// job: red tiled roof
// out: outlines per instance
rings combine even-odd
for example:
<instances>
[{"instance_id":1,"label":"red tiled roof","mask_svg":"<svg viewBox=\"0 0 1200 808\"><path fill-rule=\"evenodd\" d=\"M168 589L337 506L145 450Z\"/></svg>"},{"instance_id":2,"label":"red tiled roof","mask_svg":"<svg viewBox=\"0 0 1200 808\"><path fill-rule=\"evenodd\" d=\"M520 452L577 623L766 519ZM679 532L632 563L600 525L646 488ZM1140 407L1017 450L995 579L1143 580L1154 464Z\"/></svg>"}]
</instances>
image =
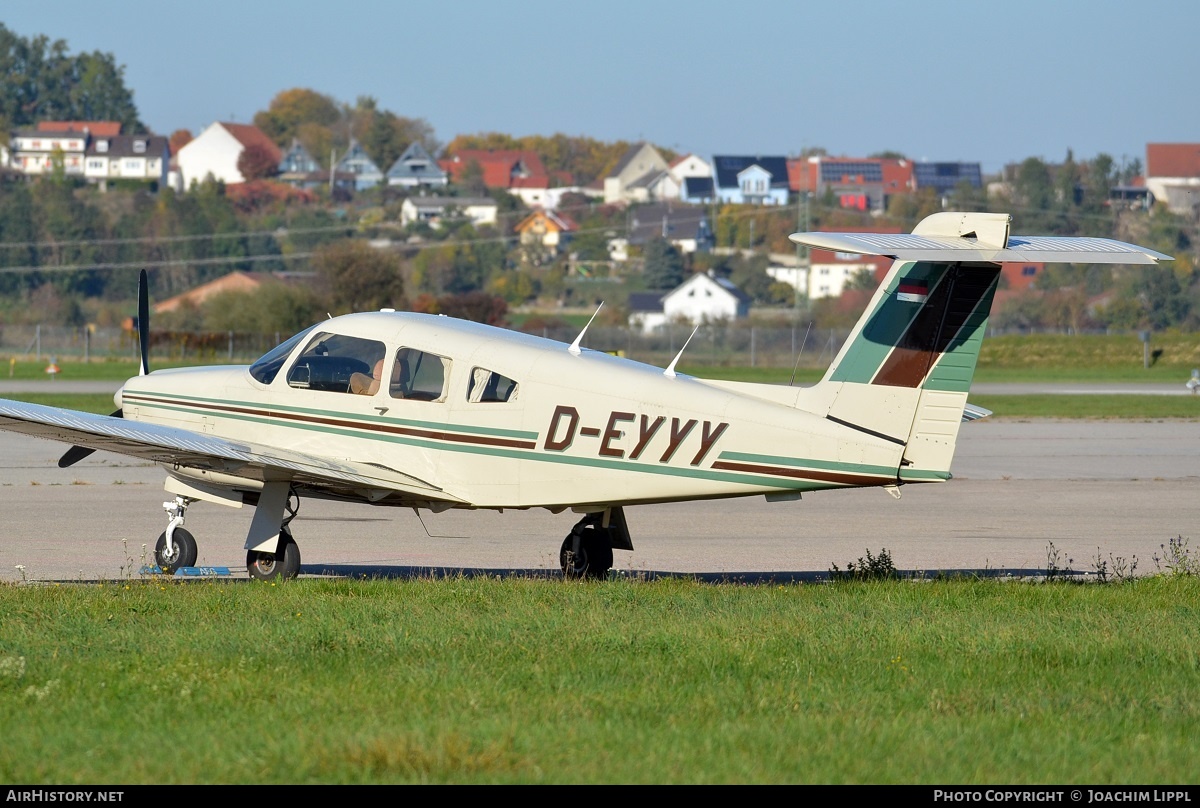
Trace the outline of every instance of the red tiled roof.
<instances>
[{"instance_id":1,"label":"red tiled roof","mask_svg":"<svg viewBox=\"0 0 1200 808\"><path fill-rule=\"evenodd\" d=\"M99 137L112 137L120 134L121 122L105 121L39 121L36 128L40 132L82 132L86 129L91 135Z\"/></svg>"},{"instance_id":2,"label":"red tiled roof","mask_svg":"<svg viewBox=\"0 0 1200 808\"><path fill-rule=\"evenodd\" d=\"M1149 143L1146 148L1146 177L1200 177L1200 143Z\"/></svg>"},{"instance_id":3,"label":"red tiled roof","mask_svg":"<svg viewBox=\"0 0 1200 808\"><path fill-rule=\"evenodd\" d=\"M578 229L578 224L570 217L558 211L537 209L516 225L513 229L518 232L523 232L537 222L543 222L545 232L571 232Z\"/></svg>"},{"instance_id":4,"label":"red tiled roof","mask_svg":"<svg viewBox=\"0 0 1200 808\"><path fill-rule=\"evenodd\" d=\"M221 122L221 126L226 130L245 147L257 145L266 149L276 163L282 160L282 153L277 145L257 127L253 125Z\"/></svg>"},{"instance_id":5,"label":"red tiled roof","mask_svg":"<svg viewBox=\"0 0 1200 808\"><path fill-rule=\"evenodd\" d=\"M492 188L549 188L549 177L538 155L531 151L507 150L462 150L438 162L439 166L449 174L452 182L460 182L462 174L473 161L481 167L485 187ZM518 164L522 165L528 176L514 177L514 170Z\"/></svg>"}]
</instances>

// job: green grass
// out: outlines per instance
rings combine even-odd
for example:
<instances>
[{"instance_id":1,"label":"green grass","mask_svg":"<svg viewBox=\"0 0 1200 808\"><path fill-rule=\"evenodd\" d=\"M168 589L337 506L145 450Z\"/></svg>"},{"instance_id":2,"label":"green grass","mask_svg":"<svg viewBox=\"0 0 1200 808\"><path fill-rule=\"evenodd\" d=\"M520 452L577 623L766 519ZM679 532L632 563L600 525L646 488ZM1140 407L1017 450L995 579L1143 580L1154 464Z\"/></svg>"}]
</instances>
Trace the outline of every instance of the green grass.
<instances>
[{"instance_id":1,"label":"green grass","mask_svg":"<svg viewBox=\"0 0 1200 808\"><path fill-rule=\"evenodd\" d=\"M1120 394L1113 395L1093 394L1049 394L975 395L968 397L971 403L990 410L995 418L1040 418L1142 420L1181 419L1200 420L1200 396L1187 396Z\"/></svg>"},{"instance_id":2,"label":"green grass","mask_svg":"<svg viewBox=\"0 0 1200 808\"><path fill-rule=\"evenodd\" d=\"M1164 574L1109 584L975 580L774 585L711 585L685 579L570 582L550 579L298 580L275 586L247 581L127 581L85 586L0 585L0 782L72 784L438 784L1092 784L1185 783L1194 780L1200 680L1195 641L1200 609L1200 579L1193 574Z\"/></svg>"},{"instance_id":3,"label":"green grass","mask_svg":"<svg viewBox=\"0 0 1200 808\"><path fill-rule=\"evenodd\" d=\"M106 415L110 414L114 411L115 407L112 395L104 394L13 393L0 396L13 400Z\"/></svg>"}]
</instances>

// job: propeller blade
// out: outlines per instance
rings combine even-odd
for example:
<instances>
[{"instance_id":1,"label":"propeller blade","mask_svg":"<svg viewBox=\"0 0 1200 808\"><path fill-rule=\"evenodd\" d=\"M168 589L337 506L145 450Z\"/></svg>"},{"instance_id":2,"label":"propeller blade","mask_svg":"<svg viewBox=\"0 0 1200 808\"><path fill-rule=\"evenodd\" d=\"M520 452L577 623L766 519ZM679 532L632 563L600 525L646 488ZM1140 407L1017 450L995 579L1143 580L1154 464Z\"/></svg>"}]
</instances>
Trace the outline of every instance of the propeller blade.
<instances>
[{"instance_id":1,"label":"propeller blade","mask_svg":"<svg viewBox=\"0 0 1200 808\"><path fill-rule=\"evenodd\" d=\"M70 466L85 458L93 453L95 449L89 447L73 446L67 452L62 455L57 464L61 468L65 468ZM118 409L110 416L119 418L123 417L122 409Z\"/></svg>"},{"instance_id":2,"label":"propeller blade","mask_svg":"<svg viewBox=\"0 0 1200 808\"><path fill-rule=\"evenodd\" d=\"M139 279L138 323L140 350L140 376L149 374L148 361L149 339L149 314L148 291L148 280L146 270L142 268Z\"/></svg>"}]
</instances>

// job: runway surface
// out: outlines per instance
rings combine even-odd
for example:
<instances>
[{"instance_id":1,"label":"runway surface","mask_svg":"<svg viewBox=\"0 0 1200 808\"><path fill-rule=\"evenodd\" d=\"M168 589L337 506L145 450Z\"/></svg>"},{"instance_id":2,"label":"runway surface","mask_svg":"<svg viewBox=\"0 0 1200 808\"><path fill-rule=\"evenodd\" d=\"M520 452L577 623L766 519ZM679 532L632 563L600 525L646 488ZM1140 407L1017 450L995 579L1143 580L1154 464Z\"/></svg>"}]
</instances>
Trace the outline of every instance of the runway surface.
<instances>
[{"instance_id":1,"label":"runway surface","mask_svg":"<svg viewBox=\"0 0 1200 808\"><path fill-rule=\"evenodd\" d=\"M1146 575L1165 563L1172 539L1194 540L1200 554L1200 422L1011 421L987 419L963 425L951 482L905 486L898 501L878 488L810 493L798 502L768 503L762 497L628 508L626 513L636 550L615 552L614 570L627 575L698 574L711 579L818 580L885 550L899 570L1031 575L1053 568L1091 574L1102 566ZM161 468L100 451L67 470L56 467L64 445L0 432L0 581L118 580L138 577L166 523ZM544 511L452 511L436 515L405 510L305 500L291 528L302 551L302 574L401 575L438 573L557 574L559 545L578 516ZM254 511L198 502L189 509L186 526L200 544L199 564L230 567L233 577L246 578L243 542Z\"/></svg>"}]
</instances>

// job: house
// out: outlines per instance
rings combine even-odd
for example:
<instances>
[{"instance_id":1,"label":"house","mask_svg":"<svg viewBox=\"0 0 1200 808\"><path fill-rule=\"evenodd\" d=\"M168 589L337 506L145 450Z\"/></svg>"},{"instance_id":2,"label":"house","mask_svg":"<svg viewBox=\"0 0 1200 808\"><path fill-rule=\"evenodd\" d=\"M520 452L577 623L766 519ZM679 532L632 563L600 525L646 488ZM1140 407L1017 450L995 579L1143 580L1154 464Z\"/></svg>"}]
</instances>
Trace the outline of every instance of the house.
<instances>
[{"instance_id":1,"label":"house","mask_svg":"<svg viewBox=\"0 0 1200 808\"><path fill-rule=\"evenodd\" d=\"M554 253L563 252L573 233L578 230L578 225L570 217L552 210L538 209L531 213L513 228L519 235L520 243L524 245L540 245L548 248Z\"/></svg>"},{"instance_id":2,"label":"house","mask_svg":"<svg viewBox=\"0 0 1200 808\"><path fill-rule=\"evenodd\" d=\"M35 128L17 131L12 134L8 164L15 171L30 176L49 174L55 169L56 161L61 159L62 169L67 176L83 177L84 173L86 150L93 136L113 137L120 134L121 123L109 121L41 121Z\"/></svg>"},{"instance_id":3,"label":"house","mask_svg":"<svg viewBox=\"0 0 1200 808\"><path fill-rule=\"evenodd\" d=\"M237 164L246 148L260 148L276 165L281 162L283 156L278 146L255 125L225 122L215 122L178 150L175 158L180 174L181 190L185 190L209 177L217 181L232 185L246 181Z\"/></svg>"},{"instance_id":4,"label":"house","mask_svg":"<svg viewBox=\"0 0 1200 808\"><path fill-rule=\"evenodd\" d=\"M690 204L710 204L716 199L713 177L685 177L682 182L680 193L680 201Z\"/></svg>"},{"instance_id":5,"label":"house","mask_svg":"<svg viewBox=\"0 0 1200 808\"><path fill-rule=\"evenodd\" d=\"M183 306L198 307L215 295L227 292L252 292L260 288L265 278L271 277L265 274L251 274L239 271L234 271L183 293L159 302L152 307L155 314L173 311Z\"/></svg>"},{"instance_id":6,"label":"house","mask_svg":"<svg viewBox=\"0 0 1200 808\"><path fill-rule=\"evenodd\" d=\"M1005 262L1000 264L1001 270L1001 275L1009 290L1019 291L1031 288L1036 284L1037 279L1045 270L1045 262Z\"/></svg>"},{"instance_id":7,"label":"house","mask_svg":"<svg viewBox=\"0 0 1200 808\"><path fill-rule=\"evenodd\" d=\"M356 140L352 139L346 153L336 164L336 172L350 175L354 177L354 190L361 191L374 187L383 181L383 173L367 153L364 147Z\"/></svg>"},{"instance_id":8,"label":"house","mask_svg":"<svg viewBox=\"0 0 1200 808\"><path fill-rule=\"evenodd\" d=\"M1146 145L1145 187L1155 200L1165 203L1170 211L1177 213L1192 213L1200 207L1200 143L1150 143Z\"/></svg>"},{"instance_id":9,"label":"house","mask_svg":"<svg viewBox=\"0 0 1200 808\"><path fill-rule=\"evenodd\" d=\"M612 239L609 243L610 256L616 261L623 261L628 259L627 246L641 246L654 239L665 239L684 254L710 250L715 243L706 208L676 203L654 203L636 206L629 210L627 235L623 238Z\"/></svg>"},{"instance_id":10,"label":"house","mask_svg":"<svg viewBox=\"0 0 1200 808\"><path fill-rule=\"evenodd\" d=\"M810 300L841 296L849 284L866 274L876 283L881 282L892 262L891 257L854 254L811 248L808 263L797 266L769 266L766 273L776 281L790 284ZM865 228L839 227L841 232L901 233L900 228Z\"/></svg>"},{"instance_id":11,"label":"house","mask_svg":"<svg viewBox=\"0 0 1200 808\"><path fill-rule=\"evenodd\" d=\"M402 226L422 222L435 229L442 227L447 221L469 220L476 227L487 225L495 226L497 222L498 204L489 197L432 197L414 196L405 199L401 206L400 221Z\"/></svg>"},{"instance_id":12,"label":"house","mask_svg":"<svg viewBox=\"0 0 1200 808\"><path fill-rule=\"evenodd\" d=\"M519 197L528 206L549 209L548 189L551 185L551 177L536 153L526 150L461 150L437 162L448 175L451 183L460 184L470 181L472 172L479 171L478 180L486 189L503 189ZM558 177L559 185L570 185L569 177Z\"/></svg>"},{"instance_id":13,"label":"house","mask_svg":"<svg viewBox=\"0 0 1200 808\"><path fill-rule=\"evenodd\" d=\"M388 186L397 186L405 188L438 187L446 186L449 180L447 172L439 166L420 143L414 141L387 171L386 178Z\"/></svg>"},{"instance_id":14,"label":"house","mask_svg":"<svg viewBox=\"0 0 1200 808\"><path fill-rule=\"evenodd\" d=\"M645 202L655 198L667 197L652 197L650 186L655 183L661 184L667 177L671 179L677 199L679 183L669 175L669 165L654 146L645 142L640 142L630 146L614 167L604 178L604 200L607 205L622 202Z\"/></svg>"},{"instance_id":15,"label":"house","mask_svg":"<svg viewBox=\"0 0 1200 808\"><path fill-rule=\"evenodd\" d=\"M687 322L695 325L739 319L748 316L751 299L734 284L710 271L706 273L695 273L676 288L665 293L638 293L630 295L630 326L641 328L644 333L649 333L669 322ZM659 308L654 307L655 294L660 304Z\"/></svg>"},{"instance_id":16,"label":"house","mask_svg":"<svg viewBox=\"0 0 1200 808\"><path fill-rule=\"evenodd\" d=\"M118 135L109 136L93 136L85 152L84 176L88 181L98 183L104 191L109 180L132 180L156 183L160 187L166 185L170 158L170 146L166 137L145 134L133 135Z\"/></svg>"},{"instance_id":17,"label":"house","mask_svg":"<svg viewBox=\"0 0 1200 808\"><path fill-rule=\"evenodd\" d=\"M823 155L788 160L789 186L794 193L806 193L815 196L831 195L839 206L846 209L876 213L885 211L892 196L911 193L913 189L913 163L907 159L830 157Z\"/></svg>"},{"instance_id":18,"label":"house","mask_svg":"<svg viewBox=\"0 0 1200 808\"><path fill-rule=\"evenodd\" d=\"M328 181L328 172L323 171L321 166L318 162L301 143L298 138L293 138L290 146L283 154L278 167L278 178L281 182L299 187L308 187Z\"/></svg>"},{"instance_id":19,"label":"house","mask_svg":"<svg viewBox=\"0 0 1200 808\"><path fill-rule=\"evenodd\" d=\"M789 179L787 161L785 157L717 155L713 159L716 198L722 203L737 204L782 205L787 203L789 191Z\"/></svg>"},{"instance_id":20,"label":"house","mask_svg":"<svg viewBox=\"0 0 1200 808\"><path fill-rule=\"evenodd\" d=\"M926 188L933 188L940 197L951 192L962 182L976 189L982 189L983 183L980 163L950 162L914 162L913 167L912 181L914 192Z\"/></svg>"}]
</instances>

